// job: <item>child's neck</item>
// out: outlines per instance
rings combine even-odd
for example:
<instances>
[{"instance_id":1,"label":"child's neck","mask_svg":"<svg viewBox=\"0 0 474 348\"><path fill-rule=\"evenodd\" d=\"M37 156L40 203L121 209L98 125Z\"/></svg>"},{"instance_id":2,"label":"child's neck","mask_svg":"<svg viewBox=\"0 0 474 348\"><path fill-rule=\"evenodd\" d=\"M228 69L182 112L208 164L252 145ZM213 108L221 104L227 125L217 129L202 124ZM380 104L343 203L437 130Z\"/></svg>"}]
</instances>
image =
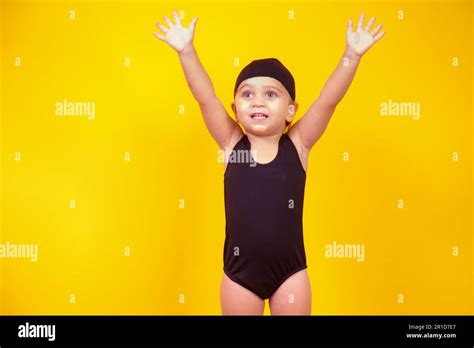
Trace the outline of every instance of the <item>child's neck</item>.
<instances>
[{"instance_id":1,"label":"child's neck","mask_svg":"<svg viewBox=\"0 0 474 348\"><path fill-rule=\"evenodd\" d=\"M283 134L263 135L255 135L247 132L247 136L252 145L256 146L256 147L277 145L279 142L280 138Z\"/></svg>"}]
</instances>

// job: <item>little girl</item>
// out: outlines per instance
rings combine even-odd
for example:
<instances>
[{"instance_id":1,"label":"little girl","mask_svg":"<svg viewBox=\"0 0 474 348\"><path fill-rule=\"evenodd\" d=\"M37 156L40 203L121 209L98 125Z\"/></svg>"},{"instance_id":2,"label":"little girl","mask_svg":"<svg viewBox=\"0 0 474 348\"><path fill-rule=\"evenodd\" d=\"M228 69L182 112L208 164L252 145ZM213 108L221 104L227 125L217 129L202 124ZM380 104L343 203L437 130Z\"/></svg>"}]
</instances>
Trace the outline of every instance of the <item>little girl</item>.
<instances>
[{"instance_id":1,"label":"little girl","mask_svg":"<svg viewBox=\"0 0 474 348\"><path fill-rule=\"evenodd\" d=\"M337 105L348 90L362 56L369 48L383 36L381 23L371 31L375 18L371 18L364 29L364 14L361 15L355 33L350 19L346 35L346 47L343 56L318 97L298 122L290 126L297 109L295 83L292 75L280 61L274 58L254 60L239 73L234 89L234 101L231 105L237 121L231 118L216 95L211 80L201 64L193 44L194 32L197 18L193 18L188 28L183 27L176 11L173 11L175 22L164 16L168 28L157 22L164 35L154 32L155 36L169 45L177 52L191 92L199 104L206 125L210 133L219 146L227 155L225 166L224 181L226 220L226 236L224 248L224 272L221 283L221 306L223 315L262 315L264 311L264 300L269 299L271 315L311 315L311 289L308 276L303 238L302 219L304 191L309 152L316 142L322 135ZM231 152L246 153L250 163L228 160Z\"/></svg>"}]
</instances>

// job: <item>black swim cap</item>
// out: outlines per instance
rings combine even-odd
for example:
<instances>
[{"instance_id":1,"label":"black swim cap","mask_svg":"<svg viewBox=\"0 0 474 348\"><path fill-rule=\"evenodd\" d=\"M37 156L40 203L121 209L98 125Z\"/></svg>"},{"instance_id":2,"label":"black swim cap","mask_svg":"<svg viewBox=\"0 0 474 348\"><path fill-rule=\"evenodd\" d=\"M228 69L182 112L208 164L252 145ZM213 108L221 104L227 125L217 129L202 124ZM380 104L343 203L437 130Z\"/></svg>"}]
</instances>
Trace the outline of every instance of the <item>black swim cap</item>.
<instances>
[{"instance_id":1,"label":"black swim cap","mask_svg":"<svg viewBox=\"0 0 474 348\"><path fill-rule=\"evenodd\" d=\"M295 82L293 77L289 70L276 58L268 58L264 59L255 60L248 64L240 73L237 79L234 90L234 98L240 84L245 80L249 78L261 76L265 76L273 78L281 82L282 84L287 90L293 101L295 100L296 91L295 90Z\"/></svg>"}]
</instances>

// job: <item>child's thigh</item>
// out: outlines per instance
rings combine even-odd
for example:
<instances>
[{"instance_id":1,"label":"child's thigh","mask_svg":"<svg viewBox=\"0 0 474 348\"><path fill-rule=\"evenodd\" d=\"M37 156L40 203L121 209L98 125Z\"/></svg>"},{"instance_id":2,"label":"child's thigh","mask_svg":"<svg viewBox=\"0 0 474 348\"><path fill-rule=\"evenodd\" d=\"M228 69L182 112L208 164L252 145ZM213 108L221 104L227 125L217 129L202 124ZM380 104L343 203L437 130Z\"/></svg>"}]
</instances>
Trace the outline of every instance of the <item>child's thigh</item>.
<instances>
[{"instance_id":1,"label":"child's thigh","mask_svg":"<svg viewBox=\"0 0 474 348\"><path fill-rule=\"evenodd\" d=\"M262 315L264 311L264 306L265 304L263 300L255 294L249 290L233 281L225 274L224 274L222 278L220 292L222 315Z\"/></svg>"},{"instance_id":2,"label":"child's thigh","mask_svg":"<svg viewBox=\"0 0 474 348\"><path fill-rule=\"evenodd\" d=\"M270 304L271 315L311 315L311 288L308 275L306 269L304 269L291 276L280 286L270 298L269 304Z\"/></svg>"}]
</instances>

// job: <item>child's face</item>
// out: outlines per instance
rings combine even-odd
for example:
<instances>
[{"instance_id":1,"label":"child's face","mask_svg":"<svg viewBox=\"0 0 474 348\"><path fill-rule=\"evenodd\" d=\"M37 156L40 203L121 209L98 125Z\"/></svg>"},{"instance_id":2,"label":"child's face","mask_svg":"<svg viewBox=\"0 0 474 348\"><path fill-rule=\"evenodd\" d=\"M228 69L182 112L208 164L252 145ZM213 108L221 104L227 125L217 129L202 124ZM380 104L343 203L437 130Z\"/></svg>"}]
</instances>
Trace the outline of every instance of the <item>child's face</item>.
<instances>
[{"instance_id":1,"label":"child's face","mask_svg":"<svg viewBox=\"0 0 474 348\"><path fill-rule=\"evenodd\" d=\"M259 135L268 135L281 134L284 130L286 126L286 121L291 122L297 106L292 100L286 88L276 79L269 77L254 77L243 81L239 86L232 107L237 119L242 125L247 132ZM267 116L254 115L260 113Z\"/></svg>"}]
</instances>

